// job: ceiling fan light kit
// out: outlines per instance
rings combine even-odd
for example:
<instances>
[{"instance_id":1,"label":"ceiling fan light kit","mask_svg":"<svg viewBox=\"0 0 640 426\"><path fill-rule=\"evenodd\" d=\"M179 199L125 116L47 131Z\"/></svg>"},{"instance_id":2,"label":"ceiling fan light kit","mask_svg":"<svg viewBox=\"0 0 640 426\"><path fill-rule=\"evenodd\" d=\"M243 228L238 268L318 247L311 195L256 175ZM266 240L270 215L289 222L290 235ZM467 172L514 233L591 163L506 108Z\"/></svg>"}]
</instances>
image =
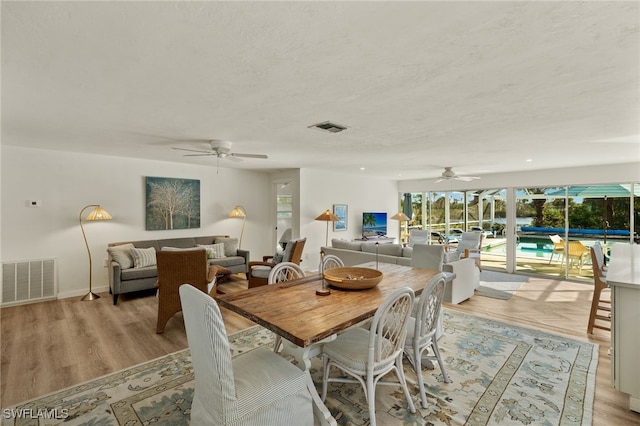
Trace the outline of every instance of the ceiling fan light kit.
<instances>
[{"instance_id":1,"label":"ceiling fan light kit","mask_svg":"<svg viewBox=\"0 0 640 426\"><path fill-rule=\"evenodd\" d=\"M210 151L193 149L173 147L171 149L190 152L194 152L196 154L186 154L183 156L215 156L218 158L226 158L234 160L238 160L241 158L248 158L267 159L268 155L261 154L239 153L231 152L233 142L224 140L209 140L210 147Z\"/></svg>"},{"instance_id":2,"label":"ceiling fan light kit","mask_svg":"<svg viewBox=\"0 0 640 426\"><path fill-rule=\"evenodd\" d=\"M470 181L475 180L481 178L474 176L463 176L459 175L451 169L453 168L451 167L444 167L445 170L442 172L441 176L435 183L453 179L455 180L466 181Z\"/></svg>"}]
</instances>

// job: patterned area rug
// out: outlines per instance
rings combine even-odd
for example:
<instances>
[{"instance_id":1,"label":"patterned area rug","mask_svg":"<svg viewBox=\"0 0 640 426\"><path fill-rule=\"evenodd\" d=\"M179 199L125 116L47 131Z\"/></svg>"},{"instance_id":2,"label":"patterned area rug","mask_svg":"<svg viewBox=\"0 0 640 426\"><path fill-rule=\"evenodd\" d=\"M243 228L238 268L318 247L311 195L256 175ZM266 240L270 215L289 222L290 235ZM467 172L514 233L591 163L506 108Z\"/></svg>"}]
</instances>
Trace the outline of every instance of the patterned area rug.
<instances>
[{"instance_id":1,"label":"patterned area rug","mask_svg":"<svg viewBox=\"0 0 640 426\"><path fill-rule=\"evenodd\" d=\"M422 371L427 388L429 406L426 410L420 407L414 371L405 361L405 371L418 413L412 414L407 410L402 391L394 386L378 386L376 395L377 423L383 425L591 425L598 349L596 345L504 323L468 315L446 309L444 334L439 342L451 384L443 383L439 369ZM194 382L189 350L185 350L2 410L3 425L49 425L62 423L72 425L188 425ZM340 425L369 425L366 400L360 386L349 384L331 384L326 404ZM229 336L234 356L265 345L272 346L273 334L259 326ZM321 362L319 358L313 360L312 373L316 386L320 386Z\"/></svg>"},{"instance_id":2,"label":"patterned area rug","mask_svg":"<svg viewBox=\"0 0 640 426\"><path fill-rule=\"evenodd\" d=\"M523 283L528 281L528 277L520 275L503 273L495 271L482 271L480 274L480 280L479 287L475 289L475 294L481 296L494 298L503 300L507 300L511 298L513 294Z\"/></svg>"}]
</instances>

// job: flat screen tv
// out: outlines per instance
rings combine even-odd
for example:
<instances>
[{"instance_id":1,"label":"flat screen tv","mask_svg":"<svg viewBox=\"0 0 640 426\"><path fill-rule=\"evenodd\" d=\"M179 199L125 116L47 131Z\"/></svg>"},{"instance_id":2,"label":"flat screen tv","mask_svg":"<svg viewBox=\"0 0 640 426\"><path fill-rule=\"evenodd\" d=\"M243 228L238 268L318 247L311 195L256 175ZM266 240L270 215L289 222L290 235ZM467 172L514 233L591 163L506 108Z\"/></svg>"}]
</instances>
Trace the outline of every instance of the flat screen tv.
<instances>
[{"instance_id":1,"label":"flat screen tv","mask_svg":"<svg viewBox=\"0 0 640 426\"><path fill-rule=\"evenodd\" d=\"M363 212L363 219L362 236L366 238L371 237L386 236L387 232L387 212Z\"/></svg>"}]
</instances>

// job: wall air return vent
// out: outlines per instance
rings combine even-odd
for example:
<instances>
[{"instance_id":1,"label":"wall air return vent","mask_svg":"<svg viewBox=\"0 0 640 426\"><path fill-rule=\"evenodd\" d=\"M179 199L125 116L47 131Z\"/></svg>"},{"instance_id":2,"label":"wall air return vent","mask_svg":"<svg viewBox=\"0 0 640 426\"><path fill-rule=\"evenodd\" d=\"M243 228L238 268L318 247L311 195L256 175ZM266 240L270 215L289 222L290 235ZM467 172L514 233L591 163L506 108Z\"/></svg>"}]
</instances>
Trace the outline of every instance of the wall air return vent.
<instances>
[{"instance_id":1,"label":"wall air return vent","mask_svg":"<svg viewBox=\"0 0 640 426\"><path fill-rule=\"evenodd\" d=\"M347 127L334 123L328 121L324 121L326 122L319 123L309 126L309 128L313 128L333 133L338 133L343 131L347 129Z\"/></svg>"},{"instance_id":2,"label":"wall air return vent","mask_svg":"<svg viewBox=\"0 0 640 426\"><path fill-rule=\"evenodd\" d=\"M45 259L39 259L10 262L2 262L1 278L2 276L1 307L53 299L57 299L57 274L56 270L57 258L47 258Z\"/></svg>"}]
</instances>

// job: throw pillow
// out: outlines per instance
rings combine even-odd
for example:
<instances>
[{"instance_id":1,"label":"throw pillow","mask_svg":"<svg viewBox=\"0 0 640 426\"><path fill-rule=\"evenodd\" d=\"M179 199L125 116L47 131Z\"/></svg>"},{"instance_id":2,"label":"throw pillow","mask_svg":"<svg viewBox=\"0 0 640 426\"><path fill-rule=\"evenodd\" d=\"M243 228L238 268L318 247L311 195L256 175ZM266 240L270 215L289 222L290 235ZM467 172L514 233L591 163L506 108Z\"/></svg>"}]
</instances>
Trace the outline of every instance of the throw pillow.
<instances>
[{"instance_id":1,"label":"throw pillow","mask_svg":"<svg viewBox=\"0 0 640 426\"><path fill-rule=\"evenodd\" d=\"M225 254L224 248L224 244L222 243L217 243L219 244L205 245L198 245L198 247L202 247L206 249L207 253L207 259L218 259L226 257Z\"/></svg>"},{"instance_id":2,"label":"throw pillow","mask_svg":"<svg viewBox=\"0 0 640 426\"><path fill-rule=\"evenodd\" d=\"M228 257L237 256L238 244L238 238L215 238L215 244L224 243L224 255Z\"/></svg>"},{"instance_id":3,"label":"throw pillow","mask_svg":"<svg viewBox=\"0 0 640 426\"><path fill-rule=\"evenodd\" d=\"M274 256L273 255L272 262L275 264L281 263L283 260L283 252L278 251Z\"/></svg>"},{"instance_id":4,"label":"throw pillow","mask_svg":"<svg viewBox=\"0 0 640 426\"><path fill-rule=\"evenodd\" d=\"M285 249L283 253L282 254L282 259L281 261L285 262L289 262L290 260L294 245L295 240L292 240L288 241Z\"/></svg>"},{"instance_id":5,"label":"throw pillow","mask_svg":"<svg viewBox=\"0 0 640 426\"><path fill-rule=\"evenodd\" d=\"M110 247L107 248L108 253L113 260L117 262L122 270L131 268L134 266L134 262L133 258L131 254L131 249L134 248L134 244L129 243Z\"/></svg>"},{"instance_id":6,"label":"throw pillow","mask_svg":"<svg viewBox=\"0 0 640 426\"><path fill-rule=\"evenodd\" d=\"M132 248L131 253L134 261L134 268L141 268L156 265L156 259L155 248L151 247L149 248L142 248L144 249Z\"/></svg>"}]
</instances>

